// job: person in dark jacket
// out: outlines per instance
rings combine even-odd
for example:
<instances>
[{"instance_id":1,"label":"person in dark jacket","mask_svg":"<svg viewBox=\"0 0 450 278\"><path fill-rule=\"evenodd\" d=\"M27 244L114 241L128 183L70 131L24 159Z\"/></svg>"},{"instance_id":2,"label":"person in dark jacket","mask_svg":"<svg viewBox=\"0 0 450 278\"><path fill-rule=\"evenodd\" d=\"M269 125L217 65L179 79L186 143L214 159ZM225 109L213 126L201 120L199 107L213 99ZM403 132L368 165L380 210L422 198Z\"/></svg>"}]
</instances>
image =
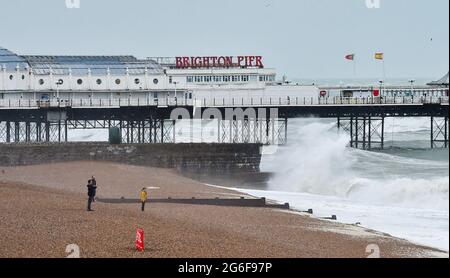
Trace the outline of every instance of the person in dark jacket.
<instances>
[{"instance_id":1,"label":"person in dark jacket","mask_svg":"<svg viewBox=\"0 0 450 278\"><path fill-rule=\"evenodd\" d=\"M92 176L91 181L92 185L96 188L97 188L97 184L96 179L94 176ZM93 202L95 203L95 195L92 201Z\"/></svg>"},{"instance_id":2,"label":"person in dark jacket","mask_svg":"<svg viewBox=\"0 0 450 278\"><path fill-rule=\"evenodd\" d=\"M92 180L89 180L88 183L87 187L88 189L88 211L93 211L91 207L92 202L93 202L96 195L96 191L97 187L98 186L94 185Z\"/></svg>"}]
</instances>

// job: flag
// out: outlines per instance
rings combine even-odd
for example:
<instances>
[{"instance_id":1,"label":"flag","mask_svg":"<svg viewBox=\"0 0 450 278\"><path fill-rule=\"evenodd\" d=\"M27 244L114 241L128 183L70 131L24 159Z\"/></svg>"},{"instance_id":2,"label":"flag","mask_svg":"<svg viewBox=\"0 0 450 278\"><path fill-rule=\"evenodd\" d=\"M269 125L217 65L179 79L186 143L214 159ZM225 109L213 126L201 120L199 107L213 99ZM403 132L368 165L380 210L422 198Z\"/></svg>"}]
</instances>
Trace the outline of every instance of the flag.
<instances>
[{"instance_id":1,"label":"flag","mask_svg":"<svg viewBox=\"0 0 450 278\"><path fill-rule=\"evenodd\" d=\"M375 59L380 60L384 60L384 53L375 53Z\"/></svg>"},{"instance_id":2,"label":"flag","mask_svg":"<svg viewBox=\"0 0 450 278\"><path fill-rule=\"evenodd\" d=\"M345 59L350 60L352 60L352 62L355 58L355 54L348 54L350 55L346 55L345 58Z\"/></svg>"},{"instance_id":3,"label":"flag","mask_svg":"<svg viewBox=\"0 0 450 278\"><path fill-rule=\"evenodd\" d=\"M135 245L137 250L142 252L143 250L144 252L144 230L139 228L136 231L136 238Z\"/></svg>"}]
</instances>

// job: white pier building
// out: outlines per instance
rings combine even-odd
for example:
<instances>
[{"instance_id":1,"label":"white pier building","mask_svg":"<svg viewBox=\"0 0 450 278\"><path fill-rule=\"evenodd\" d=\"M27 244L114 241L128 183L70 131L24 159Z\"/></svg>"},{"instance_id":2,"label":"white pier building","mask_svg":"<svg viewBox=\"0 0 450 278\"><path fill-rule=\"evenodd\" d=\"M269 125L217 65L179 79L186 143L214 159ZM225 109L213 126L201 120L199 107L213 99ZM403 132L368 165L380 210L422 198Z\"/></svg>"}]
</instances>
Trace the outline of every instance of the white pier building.
<instances>
[{"instance_id":1,"label":"white pier building","mask_svg":"<svg viewBox=\"0 0 450 278\"><path fill-rule=\"evenodd\" d=\"M0 48L0 100L35 100L39 101L54 100L95 99L157 99L166 98L183 100L202 99L224 99L277 98L315 97L319 95L319 89L314 86L301 86L284 83L277 83L277 74L275 69L265 67L261 56L217 57L187 57L138 59L132 56L21 56L4 48Z\"/></svg>"}]
</instances>

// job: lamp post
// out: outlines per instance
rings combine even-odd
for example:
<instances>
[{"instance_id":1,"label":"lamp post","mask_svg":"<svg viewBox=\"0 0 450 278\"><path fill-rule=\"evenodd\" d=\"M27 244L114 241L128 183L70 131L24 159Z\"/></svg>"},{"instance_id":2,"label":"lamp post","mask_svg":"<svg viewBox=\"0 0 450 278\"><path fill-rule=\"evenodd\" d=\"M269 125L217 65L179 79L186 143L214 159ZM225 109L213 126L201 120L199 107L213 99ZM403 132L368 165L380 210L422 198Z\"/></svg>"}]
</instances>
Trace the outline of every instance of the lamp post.
<instances>
[{"instance_id":1,"label":"lamp post","mask_svg":"<svg viewBox=\"0 0 450 278\"><path fill-rule=\"evenodd\" d=\"M411 97L414 97L414 84L416 80L415 79L411 79L412 80L409 80L410 85L411 83Z\"/></svg>"},{"instance_id":2,"label":"lamp post","mask_svg":"<svg viewBox=\"0 0 450 278\"><path fill-rule=\"evenodd\" d=\"M384 81L383 80L379 80L380 88L380 93L383 89Z\"/></svg>"},{"instance_id":3,"label":"lamp post","mask_svg":"<svg viewBox=\"0 0 450 278\"><path fill-rule=\"evenodd\" d=\"M55 83L56 85L57 90L56 94L57 93L56 95L58 102L60 98L59 93L59 86L63 85L63 81L64 80L60 79Z\"/></svg>"},{"instance_id":4,"label":"lamp post","mask_svg":"<svg viewBox=\"0 0 450 278\"><path fill-rule=\"evenodd\" d=\"M174 95L175 93L174 98L177 105L177 84L179 83L174 81L173 83L175 86L175 91Z\"/></svg>"}]
</instances>

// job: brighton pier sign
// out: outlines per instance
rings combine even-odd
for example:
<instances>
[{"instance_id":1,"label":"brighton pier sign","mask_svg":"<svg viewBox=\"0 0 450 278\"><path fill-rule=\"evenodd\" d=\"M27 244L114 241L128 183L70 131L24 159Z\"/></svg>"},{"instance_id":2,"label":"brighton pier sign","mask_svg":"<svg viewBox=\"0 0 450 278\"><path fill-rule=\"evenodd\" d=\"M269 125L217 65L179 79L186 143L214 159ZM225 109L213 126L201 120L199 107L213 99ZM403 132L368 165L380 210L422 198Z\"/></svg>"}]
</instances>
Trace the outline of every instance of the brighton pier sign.
<instances>
[{"instance_id":1,"label":"brighton pier sign","mask_svg":"<svg viewBox=\"0 0 450 278\"><path fill-rule=\"evenodd\" d=\"M230 68L235 67L252 68L250 67L259 68L265 68L262 60L262 56L207 56L205 57L176 57L176 67L179 68Z\"/></svg>"}]
</instances>

